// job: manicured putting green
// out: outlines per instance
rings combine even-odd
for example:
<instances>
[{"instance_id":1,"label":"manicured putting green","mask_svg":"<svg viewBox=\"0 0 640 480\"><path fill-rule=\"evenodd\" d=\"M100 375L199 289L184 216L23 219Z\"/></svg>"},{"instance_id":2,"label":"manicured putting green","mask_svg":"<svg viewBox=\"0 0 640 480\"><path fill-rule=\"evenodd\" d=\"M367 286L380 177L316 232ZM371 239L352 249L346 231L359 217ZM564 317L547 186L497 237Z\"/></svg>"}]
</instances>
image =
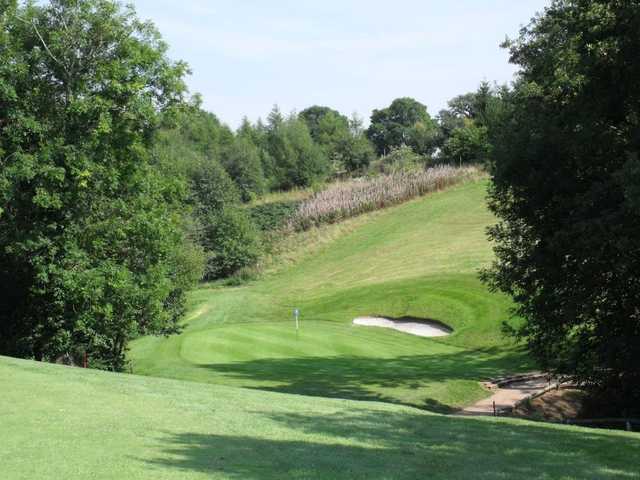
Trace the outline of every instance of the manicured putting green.
<instances>
[{"instance_id":1,"label":"manicured putting green","mask_svg":"<svg viewBox=\"0 0 640 480\"><path fill-rule=\"evenodd\" d=\"M167 338L143 338L133 343L130 355L134 373L287 392L400 403L447 413L487 395L478 382L486 378L532 367L522 352L500 333L501 322L508 319L509 300L490 293L477 279L477 270L491 261L492 253L484 231L493 220L484 203L486 183L478 180L355 220L346 225L327 227L316 233L331 236L332 229L342 228L344 232L310 253L300 255L297 262L243 288L218 287L202 288L191 295L192 308L182 334ZM389 330L353 327L352 319L368 314L396 318L407 316L441 321L455 330L450 337L427 339ZM292 312L295 307L301 310L301 329L296 337Z\"/></svg>"},{"instance_id":2,"label":"manicured putting green","mask_svg":"<svg viewBox=\"0 0 640 480\"><path fill-rule=\"evenodd\" d=\"M0 357L2 392L0 396L0 478L8 480L86 480L201 480L312 480L497 479L581 479L628 480L638 477L640 469L640 438L637 434L530 423L508 419L445 417L398 405L289 395L197 383L93 371Z\"/></svg>"}]
</instances>

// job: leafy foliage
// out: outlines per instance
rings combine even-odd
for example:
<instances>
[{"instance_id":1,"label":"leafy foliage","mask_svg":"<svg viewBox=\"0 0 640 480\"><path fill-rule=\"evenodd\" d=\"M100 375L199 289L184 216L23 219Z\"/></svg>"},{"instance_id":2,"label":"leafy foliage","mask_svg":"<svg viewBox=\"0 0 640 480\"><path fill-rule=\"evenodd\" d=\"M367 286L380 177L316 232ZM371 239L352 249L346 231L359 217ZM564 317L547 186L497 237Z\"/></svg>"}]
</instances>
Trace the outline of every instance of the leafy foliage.
<instances>
[{"instance_id":1,"label":"leafy foliage","mask_svg":"<svg viewBox=\"0 0 640 480\"><path fill-rule=\"evenodd\" d=\"M510 92L507 87L493 87L487 82L482 82L477 91L458 96L449 101L447 109L440 112L438 116L439 124L441 130L439 160L449 163L461 164L466 163L476 163L483 164L488 161L492 148L492 144L501 127L498 120L509 101Z\"/></svg>"},{"instance_id":2,"label":"leafy foliage","mask_svg":"<svg viewBox=\"0 0 640 480\"><path fill-rule=\"evenodd\" d=\"M305 123L295 116L284 118L276 106L269 116L264 132L263 140L265 149L272 164L270 169L274 178L271 188L284 190L296 187L306 187L326 178L329 171L329 163L323 148L314 142Z\"/></svg>"},{"instance_id":3,"label":"leafy foliage","mask_svg":"<svg viewBox=\"0 0 640 480\"><path fill-rule=\"evenodd\" d=\"M338 112L327 107L314 106L302 111L299 116L306 124L314 141L322 146L332 166L333 174L351 173L364 171L375 157L375 153L371 144L366 137L361 125L361 121L356 118L348 119Z\"/></svg>"},{"instance_id":4,"label":"leafy foliage","mask_svg":"<svg viewBox=\"0 0 640 480\"><path fill-rule=\"evenodd\" d=\"M472 120L465 120L462 126L453 130L450 136L444 143L442 150L443 157L452 163L464 164L475 163L481 164L487 162L491 149L487 127L480 126Z\"/></svg>"},{"instance_id":5,"label":"leafy foliage","mask_svg":"<svg viewBox=\"0 0 640 480\"><path fill-rule=\"evenodd\" d=\"M392 148L390 152L386 155L381 157L378 161L374 163L374 171L378 171L384 173L390 173L404 171L409 171L418 170L426 168L430 160L430 159L416 153L409 146L400 146L402 147Z\"/></svg>"},{"instance_id":6,"label":"leafy foliage","mask_svg":"<svg viewBox=\"0 0 640 480\"><path fill-rule=\"evenodd\" d=\"M265 181L262 163L260 153L255 144L249 139L239 135L222 153L221 160L224 167L239 189L241 198L245 203L260 196L265 190Z\"/></svg>"},{"instance_id":7,"label":"leafy foliage","mask_svg":"<svg viewBox=\"0 0 640 480\"><path fill-rule=\"evenodd\" d=\"M122 369L127 340L141 333L159 333L173 330L184 307L184 292L199 274L199 251L183 234L183 220L177 212L185 194L178 181L163 176L151 167L150 150L160 114L183 101L185 65L167 60L166 47L151 24L140 22L132 11L107 0L76 2L53 0L44 7L29 3L20 8L12 1L0 17L0 249L0 281L7 287L0 303L0 353L49 359L66 352L87 351L94 366Z\"/></svg>"},{"instance_id":8,"label":"leafy foliage","mask_svg":"<svg viewBox=\"0 0 640 480\"><path fill-rule=\"evenodd\" d=\"M269 231L276 230L284 225L297 209L301 202L299 201L280 201L265 203L249 207L249 215L255 225L262 231Z\"/></svg>"},{"instance_id":9,"label":"leafy foliage","mask_svg":"<svg viewBox=\"0 0 640 480\"><path fill-rule=\"evenodd\" d=\"M374 144L379 155L383 155L389 152L391 148L405 145L409 146L417 153L423 155L431 155L437 145L438 133L437 125L428 114L426 106L409 97L395 99L389 107L379 110L374 110L371 116L371 123L367 133L368 137Z\"/></svg>"},{"instance_id":10,"label":"leafy foliage","mask_svg":"<svg viewBox=\"0 0 640 480\"><path fill-rule=\"evenodd\" d=\"M260 241L256 230L245 211L237 207L230 206L218 211L209 211L203 216L204 230L204 244L207 252L210 256L207 266L205 278L212 279L225 277L233 274L243 268L255 264L260 255Z\"/></svg>"},{"instance_id":11,"label":"leafy foliage","mask_svg":"<svg viewBox=\"0 0 640 480\"><path fill-rule=\"evenodd\" d=\"M314 141L321 143L326 143L327 139L340 131L347 130L349 127L348 119L337 111L327 107L314 105L300 112L299 117L306 124L309 129L310 134Z\"/></svg>"},{"instance_id":12,"label":"leafy foliage","mask_svg":"<svg viewBox=\"0 0 640 480\"><path fill-rule=\"evenodd\" d=\"M508 109L504 112L494 145L493 186L491 190L491 207L501 220L490 232L496 243L497 264L485 276L494 287L510 294L518 302L517 314L526 320L517 333L526 339L531 351L544 367L570 374L609 400L600 407L599 413L619 413L624 410L639 412L640 398L640 218L638 209L640 130L640 63L637 53L640 48L640 3L636 1L558 0L508 44L512 61L522 68Z\"/></svg>"},{"instance_id":13,"label":"leafy foliage","mask_svg":"<svg viewBox=\"0 0 640 480\"><path fill-rule=\"evenodd\" d=\"M244 209L239 206L240 195L236 186L224 169L215 161L206 161L191 176L191 188L196 220L200 227L198 239L208 256L204 278L210 280L233 274L237 270L255 262L259 255L259 239L255 228Z\"/></svg>"}]
</instances>

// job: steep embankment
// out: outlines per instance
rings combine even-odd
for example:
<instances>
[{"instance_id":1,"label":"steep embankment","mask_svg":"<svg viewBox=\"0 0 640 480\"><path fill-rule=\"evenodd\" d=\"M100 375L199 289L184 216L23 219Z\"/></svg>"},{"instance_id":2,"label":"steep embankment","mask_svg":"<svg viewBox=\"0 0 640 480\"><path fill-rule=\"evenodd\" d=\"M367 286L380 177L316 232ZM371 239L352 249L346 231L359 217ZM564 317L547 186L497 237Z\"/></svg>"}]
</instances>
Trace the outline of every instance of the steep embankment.
<instances>
[{"instance_id":1,"label":"steep embankment","mask_svg":"<svg viewBox=\"0 0 640 480\"><path fill-rule=\"evenodd\" d=\"M0 477L7 480L90 479L164 480L231 479L253 480L286 479L297 480L475 479L633 479L640 470L640 439L634 434L529 423L515 420L447 417L397 405L308 397L78 369L0 357L1 392L0 397Z\"/></svg>"},{"instance_id":2,"label":"steep embankment","mask_svg":"<svg viewBox=\"0 0 640 480\"><path fill-rule=\"evenodd\" d=\"M493 220L485 205L485 181L475 181L317 231L317 235L333 238L295 254L297 261L260 280L239 288L202 288L191 295L193 309L181 335L168 338L143 338L133 344L130 357L135 373L293 393L400 403L445 412L466 405L488 395L477 382L493 376L528 368L526 357L500 334L500 323L508 318L509 301L502 296L490 294L477 278L477 270L491 261L492 253L484 231ZM390 318L411 317L438 320L455 329L447 338L425 339L390 330L353 327L352 319L366 314ZM301 331L296 335L292 314L294 307L301 310Z\"/></svg>"}]
</instances>

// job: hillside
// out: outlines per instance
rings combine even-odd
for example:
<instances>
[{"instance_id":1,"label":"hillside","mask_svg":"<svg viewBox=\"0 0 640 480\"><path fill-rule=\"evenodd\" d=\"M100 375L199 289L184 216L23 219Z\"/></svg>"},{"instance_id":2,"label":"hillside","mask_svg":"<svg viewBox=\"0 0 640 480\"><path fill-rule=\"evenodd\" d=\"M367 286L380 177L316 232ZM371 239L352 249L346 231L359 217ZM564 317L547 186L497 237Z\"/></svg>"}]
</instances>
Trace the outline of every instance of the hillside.
<instances>
[{"instance_id":1,"label":"hillside","mask_svg":"<svg viewBox=\"0 0 640 480\"><path fill-rule=\"evenodd\" d=\"M248 285L237 288L205 287L191 294L192 308L182 334L167 338L149 337L133 342L130 354L134 373L292 393L399 403L447 413L487 395L477 382L496 375L531 368L522 352L500 334L500 324L508 318L509 300L489 293L477 278L477 270L491 262L492 253L484 231L493 220L485 205L486 181L474 181L394 207L316 231L312 235L330 239L322 242L315 241L294 255L297 260ZM454 328L453 336L428 340L389 330L352 326L353 317L362 315L406 316L437 320ZM298 336L295 331L291 311L300 308L302 325Z\"/></svg>"},{"instance_id":2,"label":"hillside","mask_svg":"<svg viewBox=\"0 0 640 480\"><path fill-rule=\"evenodd\" d=\"M315 398L78 369L0 357L0 376L2 383L0 427L3 437L0 446L1 478L9 480L74 479L261 479L370 479L528 479L544 478L583 479L638 479L640 440L635 434L563 427L503 419L447 417L405 407L381 403Z\"/></svg>"}]
</instances>

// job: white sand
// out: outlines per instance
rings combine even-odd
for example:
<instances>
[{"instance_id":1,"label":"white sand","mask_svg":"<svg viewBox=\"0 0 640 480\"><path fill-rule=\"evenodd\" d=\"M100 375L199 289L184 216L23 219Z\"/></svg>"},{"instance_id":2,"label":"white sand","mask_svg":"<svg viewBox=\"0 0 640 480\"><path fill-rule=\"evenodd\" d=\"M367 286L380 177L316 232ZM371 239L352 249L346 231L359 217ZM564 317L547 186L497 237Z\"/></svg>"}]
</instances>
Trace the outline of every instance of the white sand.
<instances>
[{"instance_id":1,"label":"white sand","mask_svg":"<svg viewBox=\"0 0 640 480\"><path fill-rule=\"evenodd\" d=\"M390 319L379 317L359 317L353 320L354 325L364 326L389 328L406 333L423 337L437 337L449 335L451 331L435 323L403 321L395 321Z\"/></svg>"}]
</instances>

